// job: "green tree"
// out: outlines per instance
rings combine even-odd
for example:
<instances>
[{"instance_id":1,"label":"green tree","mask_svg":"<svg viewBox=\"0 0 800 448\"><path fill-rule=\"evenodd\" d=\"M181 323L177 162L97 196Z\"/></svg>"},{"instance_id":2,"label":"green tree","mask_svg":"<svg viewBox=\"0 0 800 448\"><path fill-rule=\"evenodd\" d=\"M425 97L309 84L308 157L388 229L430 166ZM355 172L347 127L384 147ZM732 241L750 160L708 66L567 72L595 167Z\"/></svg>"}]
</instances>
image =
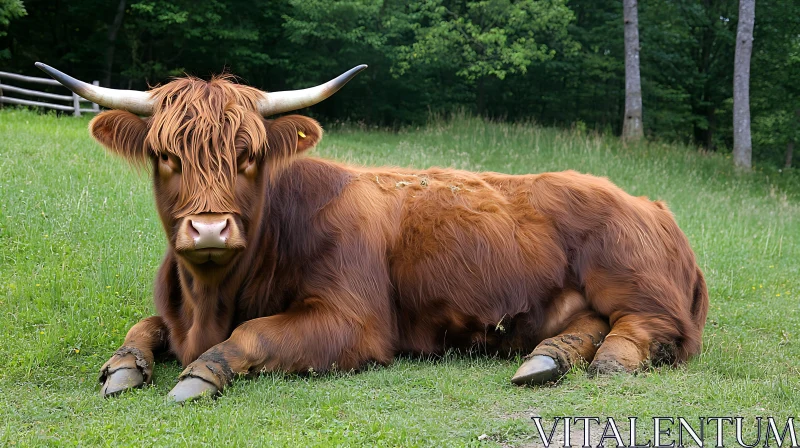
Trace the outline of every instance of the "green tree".
<instances>
[{"instance_id":1,"label":"green tree","mask_svg":"<svg viewBox=\"0 0 800 448\"><path fill-rule=\"evenodd\" d=\"M476 84L478 91L478 111L482 113L486 100L484 79L492 77L502 80L509 74L525 74L532 63L554 59L556 51L544 43L542 38L570 41L566 27L575 17L564 0L535 1L488 0L476 1L423 0L415 3L412 10L417 13L420 21L414 28L414 42L399 48L398 59L393 68L394 73L402 75L419 66L431 66L446 70L450 70L470 84Z\"/></svg>"},{"instance_id":2,"label":"green tree","mask_svg":"<svg viewBox=\"0 0 800 448\"><path fill-rule=\"evenodd\" d=\"M571 0L568 4L575 14L575 21L568 26L568 32L575 43L576 51L558 51L553 60L534 63L525 77L521 79L511 77L514 87L510 89L513 93L505 98L510 108L529 114L533 113L537 121L549 124L565 124L580 123L617 134L621 132L624 101L624 54L622 6L618 0ZM557 48L557 42L548 44Z\"/></svg>"},{"instance_id":3,"label":"green tree","mask_svg":"<svg viewBox=\"0 0 800 448\"><path fill-rule=\"evenodd\" d=\"M39 59L85 80L99 79L113 87L143 89L187 73L203 77L229 70L244 82L270 91L305 87L322 82L362 62L371 66L334 97L304 112L330 121L345 120L392 126L425 122L431 115L444 115L461 110L499 119L535 121L545 125L576 126L621 134L625 94L622 2L615 0L275 0L256 2L241 0L84 0L78 1L23 0L0 0L0 45L4 70L41 76L32 64ZM693 143L711 150L729 151L732 145L732 79L738 0L649 0L638 4L642 100L647 122L646 137ZM800 103L796 74L800 69L800 3L775 0L759 0L752 64L751 102L754 161L785 165L787 151L797 143Z\"/></svg>"},{"instance_id":4,"label":"green tree","mask_svg":"<svg viewBox=\"0 0 800 448\"><path fill-rule=\"evenodd\" d=\"M366 63L370 68L348 84L348 88L315 108L315 112L332 115L339 111L338 118L389 124L396 122L404 123L423 120L419 105L439 102L438 98L426 97L426 92L431 92L423 79L397 79L390 71L399 46L410 40L415 19L406 2L394 0L348 0L336 2L321 0L291 0L283 16L283 39L276 49L284 67L285 80L290 88L300 88L321 82L358 64Z\"/></svg>"},{"instance_id":5,"label":"green tree","mask_svg":"<svg viewBox=\"0 0 800 448\"><path fill-rule=\"evenodd\" d=\"M264 66L270 58L259 49L260 31L260 18L269 6L255 2L232 0L210 0L201 2L190 0L167 1L163 0L140 0L131 3L124 26L125 42L128 47L126 54L129 58L120 74L125 78L152 83L188 72L201 76L208 76L228 68L244 76L251 73L255 67Z\"/></svg>"},{"instance_id":6,"label":"green tree","mask_svg":"<svg viewBox=\"0 0 800 448\"><path fill-rule=\"evenodd\" d=\"M0 0L0 37L4 36L8 33L4 30L8 26L12 19L18 18L26 15L26 10L23 4L22 0ZM9 49L5 48L0 48L0 60L7 59L10 57Z\"/></svg>"},{"instance_id":7,"label":"green tree","mask_svg":"<svg viewBox=\"0 0 800 448\"><path fill-rule=\"evenodd\" d=\"M12 19L18 18L26 15L26 11L22 1L20 0L0 0L0 26L7 27ZM0 36L5 36L6 32L0 27Z\"/></svg>"},{"instance_id":8,"label":"green tree","mask_svg":"<svg viewBox=\"0 0 800 448\"><path fill-rule=\"evenodd\" d=\"M796 2L784 2L772 0L759 0L752 59L751 98L753 145L753 159L791 168L794 150L800 139L800 84L797 79L797 73L800 73L800 5Z\"/></svg>"},{"instance_id":9,"label":"green tree","mask_svg":"<svg viewBox=\"0 0 800 448\"><path fill-rule=\"evenodd\" d=\"M731 139L730 105L726 103L732 96L732 80L736 9L737 2L733 0L654 0L640 3L641 13L642 69L644 104L648 114L648 133L665 139L697 144L711 150L721 147L729 147Z\"/></svg>"}]
</instances>

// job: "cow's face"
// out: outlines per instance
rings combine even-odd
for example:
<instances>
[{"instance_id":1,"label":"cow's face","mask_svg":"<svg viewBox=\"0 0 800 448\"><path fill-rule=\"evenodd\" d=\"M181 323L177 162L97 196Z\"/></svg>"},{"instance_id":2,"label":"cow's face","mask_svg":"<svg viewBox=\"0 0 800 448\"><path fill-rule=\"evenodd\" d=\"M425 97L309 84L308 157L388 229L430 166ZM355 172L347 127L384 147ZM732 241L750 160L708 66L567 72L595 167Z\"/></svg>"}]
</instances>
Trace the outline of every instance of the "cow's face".
<instances>
[{"instance_id":1,"label":"cow's face","mask_svg":"<svg viewBox=\"0 0 800 448\"><path fill-rule=\"evenodd\" d=\"M287 163L298 153L313 147L321 138L322 130L314 120L296 115L266 121L256 110L255 101L261 92L218 78L209 82L193 79L179 79L155 90L156 105L152 118L142 119L125 111L110 111L98 115L90 125L91 135L112 152L121 155L136 165L151 165L157 208L171 247L181 258L197 271L220 270L229 265L254 237L260 220L270 175Z\"/></svg>"}]
</instances>

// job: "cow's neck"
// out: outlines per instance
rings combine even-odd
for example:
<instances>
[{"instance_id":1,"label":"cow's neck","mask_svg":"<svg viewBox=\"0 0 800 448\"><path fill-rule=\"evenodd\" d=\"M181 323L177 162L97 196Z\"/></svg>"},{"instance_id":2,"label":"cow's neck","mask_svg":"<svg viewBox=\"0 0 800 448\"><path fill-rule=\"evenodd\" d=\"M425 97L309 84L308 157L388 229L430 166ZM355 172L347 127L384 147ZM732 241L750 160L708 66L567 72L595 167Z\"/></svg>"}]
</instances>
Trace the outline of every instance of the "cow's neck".
<instances>
[{"instance_id":1,"label":"cow's neck","mask_svg":"<svg viewBox=\"0 0 800 448\"><path fill-rule=\"evenodd\" d=\"M156 290L162 289L162 293L156 295L156 307L162 317L168 321L172 334L170 339L174 353L184 365L194 360L206 350L228 338L235 327L243 321L257 316L242 309L241 300L242 290L248 288L247 271L240 259L235 260L229 271L218 279L211 277L200 275L170 250L165 259L166 266L162 265L157 282L165 282L162 286L156 285Z\"/></svg>"},{"instance_id":2,"label":"cow's neck","mask_svg":"<svg viewBox=\"0 0 800 448\"><path fill-rule=\"evenodd\" d=\"M255 233L249 238L247 251L243 254L244 286L238 299L239 313L244 318L267 316L285 311L293 301L300 299L307 293L303 283L307 269L312 269L318 259L332 247L331 235L335 233L328 227L324 217L327 205L335 200L354 176L345 166L321 159L303 157L288 165L266 182L261 215Z\"/></svg>"},{"instance_id":3,"label":"cow's neck","mask_svg":"<svg viewBox=\"0 0 800 448\"><path fill-rule=\"evenodd\" d=\"M182 308L190 313L183 313L186 336L183 346L184 358L196 357L211 346L226 339L237 325L246 320L280 313L303 294L302 279L304 270L329 247L329 236L320 224L318 214L341 193L353 175L340 165L319 159L305 158L290 164L278 177L267 183L259 216L249 224L255 227L249 229L246 249L233 260L231 266L225 272L212 275L197 270L178 257L174 258L180 276Z\"/></svg>"},{"instance_id":4,"label":"cow's neck","mask_svg":"<svg viewBox=\"0 0 800 448\"><path fill-rule=\"evenodd\" d=\"M181 295L185 310L191 312L184 314L188 322L187 345L186 350L190 352L202 351L226 339L232 330L231 326L235 318L237 289L235 285L242 284L242 274L235 264L227 272L217 276L204 275L195 271L183 261L177 261L181 282Z\"/></svg>"},{"instance_id":5,"label":"cow's neck","mask_svg":"<svg viewBox=\"0 0 800 448\"><path fill-rule=\"evenodd\" d=\"M281 265L285 264L283 260L290 261L296 266L304 266L317 259L328 243L333 229L329 228L324 219L327 206L338 198L348 183L356 176L344 166L327 160L308 157L303 157L294 161L268 184L265 202L264 228L277 256L282 257Z\"/></svg>"}]
</instances>

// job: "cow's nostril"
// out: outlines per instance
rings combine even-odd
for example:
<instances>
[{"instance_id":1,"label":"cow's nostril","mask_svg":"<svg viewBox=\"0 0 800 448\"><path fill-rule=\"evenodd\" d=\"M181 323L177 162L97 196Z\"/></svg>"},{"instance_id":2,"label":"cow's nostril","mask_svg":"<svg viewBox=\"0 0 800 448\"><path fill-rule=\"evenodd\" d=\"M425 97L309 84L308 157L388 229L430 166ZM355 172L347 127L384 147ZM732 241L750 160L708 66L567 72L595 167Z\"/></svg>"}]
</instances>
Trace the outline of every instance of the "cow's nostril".
<instances>
[{"instance_id":1,"label":"cow's nostril","mask_svg":"<svg viewBox=\"0 0 800 448\"><path fill-rule=\"evenodd\" d=\"M230 232L230 220L226 220L224 226L221 230L219 234L221 238L225 239L229 236Z\"/></svg>"},{"instance_id":2,"label":"cow's nostril","mask_svg":"<svg viewBox=\"0 0 800 448\"><path fill-rule=\"evenodd\" d=\"M195 225L194 220L193 222L190 218L189 222L189 226L187 226L187 230L189 234L190 237L194 238L199 237L199 230Z\"/></svg>"}]
</instances>

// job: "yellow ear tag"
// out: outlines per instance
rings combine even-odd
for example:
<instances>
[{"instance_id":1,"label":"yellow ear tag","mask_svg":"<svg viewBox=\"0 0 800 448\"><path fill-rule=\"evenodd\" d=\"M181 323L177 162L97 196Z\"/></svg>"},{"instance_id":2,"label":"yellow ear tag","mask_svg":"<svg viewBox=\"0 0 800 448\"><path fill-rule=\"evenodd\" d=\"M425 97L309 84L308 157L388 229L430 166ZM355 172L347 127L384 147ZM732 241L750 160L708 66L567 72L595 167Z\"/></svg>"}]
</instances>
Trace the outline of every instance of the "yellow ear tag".
<instances>
[{"instance_id":1,"label":"yellow ear tag","mask_svg":"<svg viewBox=\"0 0 800 448\"><path fill-rule=\"evenodd\" d=\"M306 138L306 135L301 131L297 131L298 135L302 138Z\"/></svg>"}]
</instances>

